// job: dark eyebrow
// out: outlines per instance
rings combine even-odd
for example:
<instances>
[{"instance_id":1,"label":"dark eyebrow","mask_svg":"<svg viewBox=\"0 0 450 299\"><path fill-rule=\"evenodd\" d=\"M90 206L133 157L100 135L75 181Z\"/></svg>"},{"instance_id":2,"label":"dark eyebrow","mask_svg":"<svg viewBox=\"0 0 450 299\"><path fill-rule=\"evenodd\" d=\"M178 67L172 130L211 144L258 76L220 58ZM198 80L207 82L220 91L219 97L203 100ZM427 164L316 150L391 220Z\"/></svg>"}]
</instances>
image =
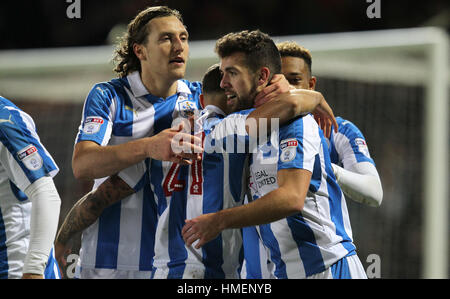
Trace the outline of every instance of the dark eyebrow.
<instances>
[{"instance_id":1,"label":"dark eyebrow","mask_svg":"<svg viewBox=\"0 0 450 299\"><path fill-rule=\"evenodd\" d=\"M230 67L225 68L224 72L225 71L238 71L238 69L232 66ZM222 69L221 71L223 72Z\"/></svg>"},{"instance_id":2,"label":"dark eyebrow","mask_svg":"<svg viewBox=\"0 0 450 299\"><path fill-rule=\"evenodd\" d=\"M303 76L303 74L299 72L291 72L286 75L297 76Z\"/></svg>"}]
</instances>

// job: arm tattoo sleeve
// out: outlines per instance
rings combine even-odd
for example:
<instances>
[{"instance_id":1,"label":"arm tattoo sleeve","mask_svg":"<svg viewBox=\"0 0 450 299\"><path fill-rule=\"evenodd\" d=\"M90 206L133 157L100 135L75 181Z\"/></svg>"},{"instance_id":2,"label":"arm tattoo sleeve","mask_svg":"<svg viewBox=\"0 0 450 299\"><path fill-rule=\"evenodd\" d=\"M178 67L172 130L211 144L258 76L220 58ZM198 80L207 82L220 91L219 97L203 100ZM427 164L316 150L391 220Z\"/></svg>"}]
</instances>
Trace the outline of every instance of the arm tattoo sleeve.
<instances>
[{"instance_id":1,"label":"arm tattoo sleeve","mask_svg":"<svg viewBox=\"0 0 450 299\"><path fill-rule=\"evenodd\" d=\"M101 214L104 209L109 206L134 193L134 190L130 187L121 179L116 175L111 176L96 189L88 193L76 202L66 217L57 235L56 241L62 244L66 244L75 234L83 230L95 222Z\"/></svg>"}]
</instances>

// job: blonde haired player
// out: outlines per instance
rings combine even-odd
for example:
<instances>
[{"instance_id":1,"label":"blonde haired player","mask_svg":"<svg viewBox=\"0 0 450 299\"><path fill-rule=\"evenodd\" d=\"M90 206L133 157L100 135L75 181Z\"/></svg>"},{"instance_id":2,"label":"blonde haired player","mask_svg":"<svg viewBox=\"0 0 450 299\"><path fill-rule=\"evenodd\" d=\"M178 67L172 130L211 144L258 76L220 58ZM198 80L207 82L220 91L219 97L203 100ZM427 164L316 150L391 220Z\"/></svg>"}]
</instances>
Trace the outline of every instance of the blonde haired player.
<instances>
[{"instance_id":1,"label":"blonde haired player","mask_svg":"<svg viewBox=\"0 0 450 299\"><path fill-rule=\"evenodd\" d=\"M252 153L250 171L254 188L251 189L252 201L245 205L226 209L215 213L210 213L188 220L183 228L183 238L188 245L194 244L194 248L200 248L226 229L257 225L258 232L264 244L270 251L270 259L275 264L274 277L279 278L366 278L365 274L353 243L350 223L344 197L335 179L331 166L327 144L321 131L311 115L305 115L282 127L272 134L269 142L258 147L256 152ZM259 60L259 65L251 60L257 55L251 49L264 49L258 44L261 34L257 32L242 31L224 36L215 45L221 61L220 67L223 74L221 85L230 100L236 99L236 106L240 107L247 102L245 97L246 91L254 90L256 84L265 84L263 73L272 70L263 66L279 63L278 70L273 66L273 72L280 72L281 63L276 45L270 60Z\"/></svg>"}]
</instances>

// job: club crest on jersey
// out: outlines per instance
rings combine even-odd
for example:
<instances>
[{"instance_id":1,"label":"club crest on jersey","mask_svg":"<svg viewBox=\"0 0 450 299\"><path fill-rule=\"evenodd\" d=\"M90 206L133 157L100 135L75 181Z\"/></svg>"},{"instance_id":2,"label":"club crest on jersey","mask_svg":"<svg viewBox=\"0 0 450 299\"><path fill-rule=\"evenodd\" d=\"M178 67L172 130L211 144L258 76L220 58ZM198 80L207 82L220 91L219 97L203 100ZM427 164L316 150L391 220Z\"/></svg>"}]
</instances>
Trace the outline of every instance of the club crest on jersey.
<instances>
[{"instance_id":1,"label":"club crest on jersey","mask_svg":"<svg viewBox=\"0 0 450 299\"><path fill-rule=\"evenodd\" d=\"M100 117L95 117L91 116L86 118L84 123L83 130L85 134L93 134L97 133L100 129L102 124L104 123L104 120Z\"/></svg>"},{"instance_id":2,"label":"club crest on jersey","mask_svg":"<svg viewBox=\"0 0 450 299\"><path fill-rule=\"evenodd\" d=\"M281 162L288 162L292 161L296 157L298 142L295 138L289 138L291 139L286 139L281 141L280 143L280 147L281 151L280 158Z\"/></svg>"},{"instance_id":3,"label":"club crest on jersey","mask_svg":"<svg viewBox=\"0 0 450 299\"><path fill-rule=\"evenodd\" d=\"M18 158L28 169L33 171L41 168L43 164L43 160L42 158L38 152L38 150L35 146L31 144L16 153Z\"/></svg>"},{"instance_id":4,"label":"club crest on jersey","mask_svg":"<svg viewBox=\"0 0 450 299\"><path fill-rule=\"evenodd\" d=\"M177 104L178 106L179 115L182 117L186 118L193 115L195 110L197 110L197 108L196 104L188 99L181 96L180 96Z\"/></svg>"},{"instance_id":5,"label":"club crest on jersey","mask_svg":"<svg viewBox=\"0 0 450 299\"><path fill-rule=\"evenodd\" d=\"M366 141L362 138L355 138L355 144L358 148L358 151L365 155L366 156L370 158L370 156Z\"/></svg>"}]
</instances>

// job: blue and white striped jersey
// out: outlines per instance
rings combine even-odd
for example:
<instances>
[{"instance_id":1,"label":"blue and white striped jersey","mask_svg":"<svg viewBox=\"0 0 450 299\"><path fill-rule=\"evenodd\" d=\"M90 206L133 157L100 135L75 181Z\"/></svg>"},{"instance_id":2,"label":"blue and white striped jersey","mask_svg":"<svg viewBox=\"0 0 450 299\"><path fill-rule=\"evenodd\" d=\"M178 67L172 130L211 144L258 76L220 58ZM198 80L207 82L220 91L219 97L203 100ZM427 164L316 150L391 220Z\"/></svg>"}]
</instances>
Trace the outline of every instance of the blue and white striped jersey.
<instances>
[{"instance_id":1,"label":"blue and white striped jersey","mask_svg":"<svg viewBox=\"0 0 450 299\"><path fill-rule=\"evenodd\" d=\"M270 254L269 258L276 266L274 274L277 278L303 278L323 271L343 257L355 254L355 247L352 240L352 233L348 213L344 196L336 181L332 169L327 145L322 132L311 115L307 115L294 121L280 129L278 140L269 144L270 150L266 147L265 151L259 150L257 154L253 154L250 168L251 176L251 189L254 200L277 188L277 170L295 168L308 170L312 172L312 176L309 189L302 212L269 224L257 226L258 231L264 244L269 250Z\"/></svg>"},{"instance_id":2,"label":"blue and white striped jersey","mask_svg":"<svg viewBox=\"0 0 450 299\"><path fill-rule=\"evenodd\" d=\"M260 236L255 226L251 226L242 228L243 241L244 251L244 261L241 274L241 278L252 279L271 279L276 277L273 274L274 270L274 266L268 257L268 250L263 244L260 238Z\"/></svg>"},{"instance_id":3,"label":"blue and white striped jersey","mask_svg":"<svg viewBox=\"0 0 450 299\"><path fill-rule=\"evenodd\" d=\"M7 99L0 97L0 224L0 278L20 278L22 274L23 262L28 249L30 233L31 202L23 192L28 186L44 176L54 177L59 170L54 160L42 144L36 131L34 122L30 116Z\"/></svg>"},{"instance_id":4,"label":"blue and white striped jersey","mask_svg":"<svg viewBox=\"0 0 450 299\"><path fill-rule=\"evenodd\" d=\"M228 133L226 129L226 121L234 122L242 118L240 114L233 114L224 119L223 113L216 106L207 106L199 119L204 120L199 126L203 129L204 149L202 160L197 162L190 166L164 165L168 162L153 161L151 170L152 187L158 198L160 216L157 229L153 278L195 278L199 279L228 278L239 278L243 256L242 247L242 237L240 229L231 229L223 231L218 237L204 245L201 249L197 250L193 246L187 247L183 241L181 231L186 219L194 218L203 214L215 212L242 204L245 192L247 161L248 155L244 152L230 152L223 148L227 144L227 140L233 141L234 133ZM215 141L222 142L221 146L217 147Z\"/></svg>"},{"instance_id":5,"label":"blue and white striped jersey","mask_svg":"<svg viewBox=\"0 0 450 299\"><path fill-rule=\"evenodd\" d=\"M173 120L178 117L184 117L199 107L200 83L191 83L185 80L179 80L176 94L165 99L150 95L142 82L138 72L134 72L126 77L95 85L87 97L84 106L81 124L75 142L88 141L93 141L103 146L120 144L140 138L154 135L165 129L171 127ZM155 234L157 219L157 202L150 187L148 167L149 159L122 171L118 174L129 186L135 189L136 193L107 208L96 222L83 231L80 255L80 262L81 268L100 268L139 271L151 271L154 252ZM94 189L103 182L105 178L95 180Z\"/></svg>"},{"instance_id":6,"label":"blue and white striped jersey","mask_svg":"<svg viewBox=\"0 0 450 299\"><path fill-rule=\"evenodd\" d=\"M329 146L331 161L333 163L346 168L356 163L365 162L371 163L375 166L374 162L370 155L366 141L360 130L351 122L340 117L335 117L338 124L338 133L335 133L333 129L329 140Z\"/></svg>"}]
</instances>

